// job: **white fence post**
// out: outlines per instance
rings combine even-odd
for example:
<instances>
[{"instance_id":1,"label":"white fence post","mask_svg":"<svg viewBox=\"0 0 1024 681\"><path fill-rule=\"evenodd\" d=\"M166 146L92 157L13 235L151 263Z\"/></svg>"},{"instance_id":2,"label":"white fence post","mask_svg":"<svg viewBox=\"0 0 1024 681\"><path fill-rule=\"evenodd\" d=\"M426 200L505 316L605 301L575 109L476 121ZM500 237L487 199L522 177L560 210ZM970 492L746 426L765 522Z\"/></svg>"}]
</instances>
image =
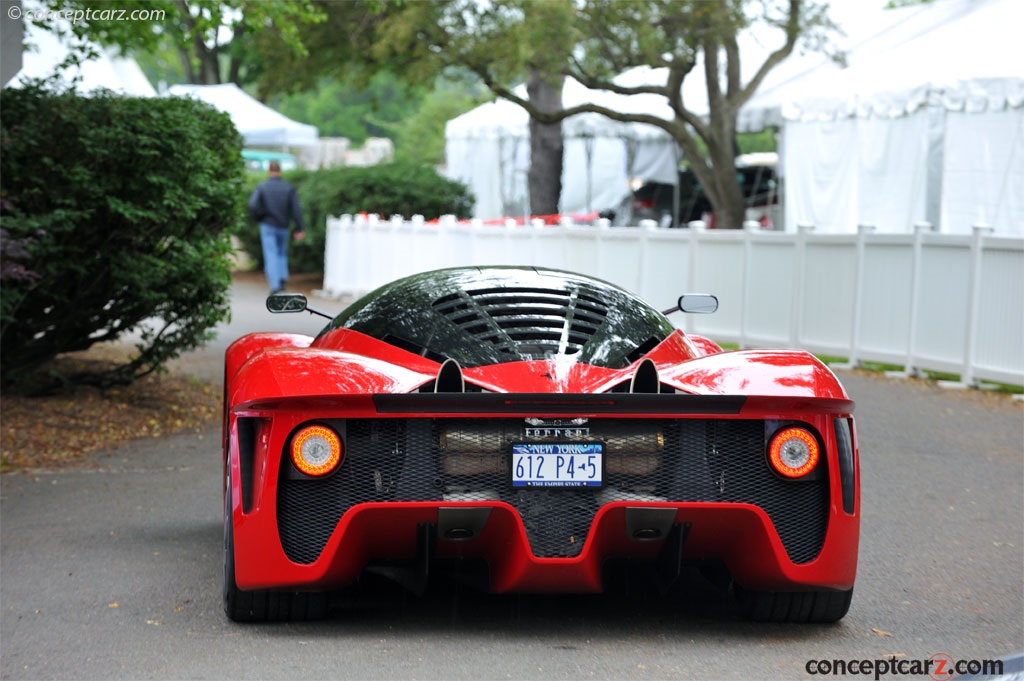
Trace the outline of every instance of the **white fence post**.
<instances>
[{"instance_id":1,"label":"white fence post","mask_svg":"<svg viewBox=\"0 0 1024 681\"><path fill-rule=\"evenodd\" d=\"M861 224L858 228L858 235L856 249L856 279L854 283L854 295L852 325L850 343L850 355L848 360L850 367L857 367L860 363L859 354L861 329L864 303L863 298L866 242L869 235L875 231L875 225Z\"/></svg>"},{"instance_id":2,"label":"white fence post","mask_svg":"<svg viewBox=\"0 0 1024 681\"><path fill-rule=\"evenodd\" d=\"M961 372L961 383L970 387L976 387L977 383L975 376L974 353L979 325L978 312L980 306L981 280L981 263L984 240L985 236L993 232L992 227L982 224L972 226L971 251L968 302L968 322L966 326L966 331L963 368Z\"/></svg>"},{"instance_id":3,"label":"white fence post","mask_svg":"<svg viewBox=\"0 0 1024 681\"><path fill-rule=\"evenodd\" d=\"M343 236L346 225L351 222L351 216L345 215L340 218L328 216L326 220L325 245L324 273L322 285L324 293L329 297L338 297L345 286L342 280L343 264L341 260L343 249Z\"/></svg>"},{"instance_id":4,"label":"white fence post","mask_svg":"<svg viewBox=\"0 0 1024 681\"><path fill-rule=\"evenodd\" d=\"M800 223L797 227L796 252L794 260L794 267L795 271L793 285L793 295L791 301L791 307L790 344L794 347L799 347L802 324L803 296L804 298L803 286L805 278L806 260L806 243L808 235L815 230L814 224Z\"/></svg>"},{"instance_id":5,"label":"white fence post","mask_svg":"<svg viewBox=\"0 0 1024 681\"><path fill-rule=\"evenodd\" d=\"M893 377L904 377L917 376L919 372L915 359L918 324L918 315L922 287L921 280L921 260L923 250L922 246L925 235L934 231L934 226L928 222L919 222L914 224L914 239L912 250L911 269L911 287L910 308L908 316L908 332L906 354L903 372L890 372L889 375Z\"/></svg>"},{"instance_id":6,"label":"white fence post","mask_svg":"<svg viewBox=\"0 0 1024 681\"><path fill-rule=\"evenodd\" d=\"M688 255L687 292L691 291L696 292L697 263L700 239L706 230L706 223L701 220L688 222L690 241ZM692 333L694 328L695 322L692 315L684 315L683 322L684 331L688 333Z\"/></svg>"},{"instance_id":7,"label":"white fence post","mask_svg":"<svg viewBox=\"0 0 1024 681\"><path fill-rule=\"evenodd\" d=\"M752 235L760 232L760 224L755 221L747 221L744 226L746 232L743 245L743 257L739 274L741 278L740 288L742 295L741 305L745 308L750 298L748 288L748 283L751 278L749 274L749 264L751 260L752 246ZM747 336L747 314L742 314L740 318L739 344L742 349L748 347Z\"/></svg>"}]
</instances>

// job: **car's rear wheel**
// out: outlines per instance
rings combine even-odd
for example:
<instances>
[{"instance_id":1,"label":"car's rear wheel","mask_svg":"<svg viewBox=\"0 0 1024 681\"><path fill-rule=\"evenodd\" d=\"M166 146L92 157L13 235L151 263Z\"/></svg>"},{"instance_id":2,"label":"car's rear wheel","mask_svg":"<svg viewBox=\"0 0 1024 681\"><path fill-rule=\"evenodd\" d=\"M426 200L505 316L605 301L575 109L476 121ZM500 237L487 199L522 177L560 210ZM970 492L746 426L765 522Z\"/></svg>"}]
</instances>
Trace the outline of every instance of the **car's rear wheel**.
<instances>
[{"instance_id":1,"label":"car's rear wheel","mask_svg":"<svg viewBox=\"0 0 1024 681\"><path fill-rule=\"evenodd\" d=\"M239 589L235 580L235 563L232 520L231 515L231 481L228 473L225 491L223 577L223 602L225 614L234 622L306 621L324 618L328 613L329 595L323 592L281 592L265 590L248 591Z\"/></svg>"},{"instance_id":2,"label":"car's rear wheel","mask_svg":"<svg viewBox=\"0 0 1024 681\"><path fill-rule=\"evenodd\" d=\"M746 619L759 622L796 623L833 623L845 616L849 609L852 599L853 589L842 591L824 591L782 592L749 590L736 585L734 590L741 615Z\"/></svg>"}]
</instances>

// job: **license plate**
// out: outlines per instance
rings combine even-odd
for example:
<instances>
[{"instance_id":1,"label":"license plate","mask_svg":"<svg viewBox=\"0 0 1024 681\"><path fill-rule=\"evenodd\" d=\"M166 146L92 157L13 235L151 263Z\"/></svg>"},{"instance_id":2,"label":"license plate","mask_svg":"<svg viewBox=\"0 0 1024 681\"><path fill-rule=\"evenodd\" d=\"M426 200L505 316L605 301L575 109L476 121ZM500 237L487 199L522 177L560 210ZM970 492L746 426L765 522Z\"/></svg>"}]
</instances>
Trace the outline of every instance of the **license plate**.
<instances>
[{"instance_id":1,"label":"license plate","mask_svg":"<svg viewBox=\"0 0 1024 681\"><path fill-rule=\"evenodd\" d=\"M603 477L603 443L513 443L512 448L512 487L601 487Z\"/></svg>"}]
</instances>

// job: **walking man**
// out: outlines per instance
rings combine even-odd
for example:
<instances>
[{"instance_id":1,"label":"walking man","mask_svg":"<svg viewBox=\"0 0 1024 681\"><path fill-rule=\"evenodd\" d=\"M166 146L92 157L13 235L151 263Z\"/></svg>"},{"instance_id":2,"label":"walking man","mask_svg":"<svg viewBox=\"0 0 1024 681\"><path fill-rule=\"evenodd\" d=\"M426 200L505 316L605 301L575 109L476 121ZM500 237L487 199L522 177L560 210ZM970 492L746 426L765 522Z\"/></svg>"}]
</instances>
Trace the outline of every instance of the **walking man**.
<instances>
[{"instance_id":1,"label":"walking man","mask_svg":"<svg viewBox=\"0 0 1024 681\"><path fill-rule=\"evenodd\" d=\"M285 289L289 273L288 268L288 250L290 223L294 221L296 228L294 237L297 242L304 238L302 216L296 192L293 186L282 178L279 161L270 161L268 169L268 179L259 184L249 199L248 206L252 217L259 223L265 275L272 294Z\"/></svg>"}]
</instances>

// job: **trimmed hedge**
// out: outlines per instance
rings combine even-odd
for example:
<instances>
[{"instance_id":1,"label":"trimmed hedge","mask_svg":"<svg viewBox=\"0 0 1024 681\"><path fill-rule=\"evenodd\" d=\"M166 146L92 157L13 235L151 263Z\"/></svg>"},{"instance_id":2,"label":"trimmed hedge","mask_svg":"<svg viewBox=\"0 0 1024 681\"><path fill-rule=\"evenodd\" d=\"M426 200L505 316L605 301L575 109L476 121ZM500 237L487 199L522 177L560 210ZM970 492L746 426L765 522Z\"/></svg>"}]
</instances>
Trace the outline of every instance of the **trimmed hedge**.
<instances>
[{"instance_id":1,"label":"trimmed hedge","mask_svg":"<svg viewBox=\"0 0 1024 681\"><path fill-rule=\"evenodd\" d=\"M229 232L240 220L243 202L241 140L229 117L202 103L180 98L126 98L107 93L86 98L37 83L18 89L4 89L0 95L2 146L0 161L0 192L3 198L3 248L0 254L0 368L5 386L17 383L58 354L86 349L98 342L118 339L135 326L143 330L133 360L102 376L76 377L98 383L127 383L160 367L167 361L211 338L213 326L229 316Z\"/></svg>"},{"instance_id":2,"label":"trimmed hedge","mask_svg":"<svg viewBox=\"0 0 1024 681\"><path fill-rule=\"evenodd\" d=\"M395 214L407 217L418 214L430 220L448 214L464 217L470 216L473 204L472 196L463 184L444 178L431 168L410 162L396 162L367 167L342 167L313 171L298 170L284 173L283 177L296 187L303 213L306 237L302 242L291 241L289 256L290 270L294 272L322 272L327 215L375 213L386 219ZM236 233L246 251L255 262L262 262L262 257L258 229L250 219L245 219ZM244 192L246 199L265 175L252 174L247 179Z\"/></svg>"}]
</instances>

